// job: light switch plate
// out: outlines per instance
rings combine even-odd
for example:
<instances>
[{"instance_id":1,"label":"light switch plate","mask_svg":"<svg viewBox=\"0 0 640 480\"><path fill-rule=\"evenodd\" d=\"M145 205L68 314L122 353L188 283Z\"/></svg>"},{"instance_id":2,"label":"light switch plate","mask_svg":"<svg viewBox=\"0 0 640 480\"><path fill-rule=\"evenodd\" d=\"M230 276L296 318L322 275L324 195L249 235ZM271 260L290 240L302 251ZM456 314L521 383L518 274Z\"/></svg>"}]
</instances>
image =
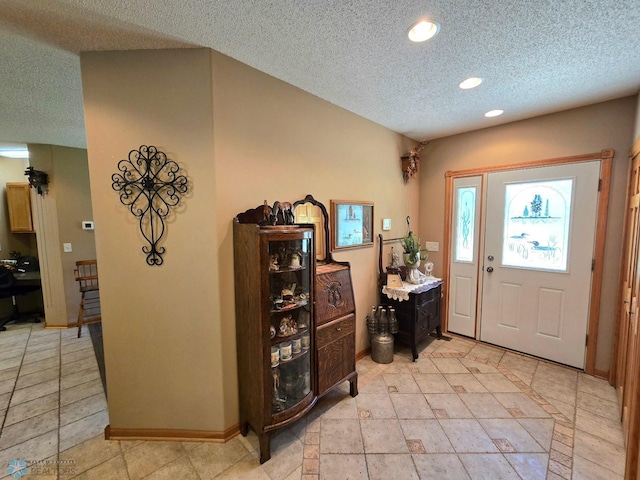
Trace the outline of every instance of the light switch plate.
<instances>
[{"instance_id":1,"label":"light switch plate","mask_svg":"<svg viewBox=\"0 0 640 480\"><path fill-rule=\"evenodd\" d=\"M391 219L383 219L382 224L382 230L385 231L391 230Z\"/></svg>"},{"instance_id":2,"label":"light switch plate","mask_svg":"<svg viewBox=\"0 0 640 480\"><path fill-rule=\"evenodd\" d=\"M427 242L429 241L425 242L425 247L428 251L433 252L438 252L439 250L439 242Z\"/></svg>"},{"instance_id":3,"label":"light switch plate","mask_svg":"<svg viewBox=\"0 0 640 480\"><path fill-rule=\"evenodd\" d=\"M72 244L70 243L63 243L63 250L65 253L69 253L72 252Z\"/></svg>"}]
</instances>

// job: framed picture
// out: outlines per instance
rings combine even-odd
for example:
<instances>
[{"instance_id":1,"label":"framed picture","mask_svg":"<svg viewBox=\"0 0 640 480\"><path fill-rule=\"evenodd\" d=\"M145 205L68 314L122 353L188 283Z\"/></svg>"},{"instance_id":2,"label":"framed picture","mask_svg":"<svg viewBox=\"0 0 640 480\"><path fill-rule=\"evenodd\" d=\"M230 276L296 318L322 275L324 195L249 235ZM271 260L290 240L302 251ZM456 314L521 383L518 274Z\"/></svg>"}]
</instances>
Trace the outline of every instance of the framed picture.
<instances>
[{"instance_id":1,"label":"framed picture","mask_svg":"<svg viewBox=\"0 0 640 480\"><path fill-rule=\"evenodd\" d=\"M373 246L373 240L374 236L373 227L373 210L374 206L373 202L331 200L331 219L332 223L331 236L331 247L332 251L343 249Z\"/></svg>"}]
</instances>

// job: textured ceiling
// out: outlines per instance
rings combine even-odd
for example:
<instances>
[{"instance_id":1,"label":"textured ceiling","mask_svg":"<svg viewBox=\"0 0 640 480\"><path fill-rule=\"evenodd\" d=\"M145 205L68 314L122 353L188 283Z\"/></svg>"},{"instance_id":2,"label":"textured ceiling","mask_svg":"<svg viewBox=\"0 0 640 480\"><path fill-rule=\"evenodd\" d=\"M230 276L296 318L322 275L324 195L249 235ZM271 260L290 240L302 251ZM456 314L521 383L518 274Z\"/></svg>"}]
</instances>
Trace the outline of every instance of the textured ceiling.
<instances>
[{"instance_id":1,"label":"textured ceiling","mask_svg":"<svg viewBox=\"0 0 640 480\"><path fill-rule=\"evenodd\" d=\"M640 89L640 2L636 0L387 0L226 0L0 0L0 141L47 143L83 147L85 143L78 51L208 46L357 114L417 140L430 139L638 93ZM407 27L425 15L441 23L440 33L427 43L413 44L406 37ZM469 76L481 76L485 82L475 90L461 91L457 84ZM482 114L497 107L506 111L502 116L487 120Z\"/></svg>"}]
</instances>

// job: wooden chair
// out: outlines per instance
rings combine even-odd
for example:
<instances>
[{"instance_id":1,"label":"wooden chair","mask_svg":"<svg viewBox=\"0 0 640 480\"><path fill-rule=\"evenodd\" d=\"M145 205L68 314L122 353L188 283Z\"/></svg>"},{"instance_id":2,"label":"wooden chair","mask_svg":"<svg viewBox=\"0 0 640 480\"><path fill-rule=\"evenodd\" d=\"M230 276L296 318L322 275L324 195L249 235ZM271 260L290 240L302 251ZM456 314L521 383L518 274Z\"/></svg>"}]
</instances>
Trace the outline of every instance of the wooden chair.
<instances>
[{"instance_id":1,"label":"wooden chair","mask_svg":"<svg viewBox=\"0 0 640 480\"><path fill-rule=\"evenodd\" d=\"M101 321L99 297L99 287L97 265L97 260L83 260L76 262L75 279L78 282L81 295L78 317L78 338L80 338L82 326ZM98 311L97 315L94 310ZM89 312L88 316L85 315Z\"/></svg>"}]
</instances>

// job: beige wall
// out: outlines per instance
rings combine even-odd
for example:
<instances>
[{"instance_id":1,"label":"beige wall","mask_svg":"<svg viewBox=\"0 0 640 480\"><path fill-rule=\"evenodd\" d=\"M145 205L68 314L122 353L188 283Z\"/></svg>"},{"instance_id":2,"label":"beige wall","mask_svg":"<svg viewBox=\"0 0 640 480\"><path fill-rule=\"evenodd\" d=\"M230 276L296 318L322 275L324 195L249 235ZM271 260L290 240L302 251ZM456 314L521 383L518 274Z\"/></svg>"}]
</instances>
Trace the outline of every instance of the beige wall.
<instances>
[{"instance_id":1,"label":"beige wall","mask_svg":"<svg viewBox=\"0 0 640 480\"><path fill-rule=\"evenodd\" d=\"M94 232L82 230L81 221L86 220L92 220L92 212L87 153L85 149L52 146L52 155L54 162L54 187L57 193L57 207L63 274L68 324L77 323L77 318L80 295L74 273L76 261L91 259L96 257ZM65 253L62 248L62 243L72 243L72 252Z\"/></svg>"},{"instance_id":2,"label":"beige wall","mask_svg":"<svg viewBox=\"0 0 640 480\"><path fill-rule=\"evenodd\" d=\"M61 326L76 323L80 296L74 273L75 261L95 257L95 241L92 232L86 232L81 230L81 220L91 220L91 194L88 173L88 163L86 150L74 148L41 144L29 144L30 165L47 173L49 177L49 184L45 195L32 194L34 215L34 221L36 225L43 280L43 291L47 326ZM63 243L71 243L73 251L69 253L63 253Z\"/></svg>"},{"instance_id":3,"label":"beige wall","mask_svg":"<svg viewBox=\"0 0 640 480\"><path fill-rule=\"evenodd\" d=\"M414 144L410 140L218 53L204 49L182 50L85 53L81 58L90 173L98 259L100 263L103 324L111 427L121 428L159 428L222 431L238 423L234 309L232 217L267 200L295 201L310 193L328 206L330 198L374 201L376 235L383 217L393 219L392 237L403 233L407 213L417 219L417 181L403 185L399 158ZM162 267L148 267L140 250L143 243L136 220L121 204L111 186L111 176L116 170L117 162L142 144L154 144L183 166L191 182L191 190L178 214L171 218L163 245L168 249ZM376 303L377 249L363 248L334 255L337 259L351 261L358 313L357 351L365 349L368 342L364 320L369 305Z\"/></svg>"},{"instance_id":4,"label":"beige wall","mask_svg":"<svg viewBox=\"0 0 640 480\"><path fill-rule=\"evenodd\" d=\"M226 319L233 319L234 299L232 280L233 264L232 219L236 214L259 205L266 199L270 203L276 200L293 201L311 194L329 209L331 199L374 201L374 235L381 231L382 218L392 218L392 230L384 233L386 237L396 237L405 233L405 215L411 215L417 227L417 180L404 186L400 166L400 157L414 145L409 139L328 103L312 95L215 52L211 52L213 65L215 145L216 174L215 178L217 239L215 243L219 262L221 315ZM351 262L356 309L356 352L364 351L368 345L368 335L364 321L371 305L377 304L377 246L334 253L334 259ZM235 370L235 327L233 321L224 321L222 325L224 370ZM226 422L238 417L235 394L226 397L231 415ZM235 376L225 376L225 390L236 392Z\"/></svg>"},{"instance_id":5,"label":"beige wall","mask_svg":"<svg viewBox=\"0 0 640 480\"><path fill-rule=\"evenodd\" d=\"M192 49L179 51L111 52L81 54L81 63L93 208L96 225L97 258L100 266L101 298L110 423L113 428L159 428L221 431L228 427L224 422L223 375L236 372L222 372L220 335L221 319L233 322L233 315L222 316L219 312L218 272L214 261L217 255L215 218L216 214L210 60L208 51ZM161 246L166 248L163 266L148 266L141 249L145 244L136 219L120 201L111 180L119 161L142 145L155 145L183 167L191 182L191 193L184 199L178 214L171 217Z\"/></svg>"},{"instance_id":6,"label":"beige wall","mask_svg":"<svg viewBox=\"0 0 640 480\"><path fill-rule=\"evenodd\" d=\"M423 240L438 241L443 245L444 237L444 215L445 171L457 170L597 152L611 147L616 151L613 164L610 203L609 208L601 309L599 325L596 369L603 372L609 369L610 354L618 291L623 222L629 151L632 144L637 98L633 96L580 108L436 140L430 143L422 152L423 166L420 176L420 233ZM442 274L442 247L439 252L430 254L430 258L436 265L436 275Z\"/></svg>"}]
</instances>

